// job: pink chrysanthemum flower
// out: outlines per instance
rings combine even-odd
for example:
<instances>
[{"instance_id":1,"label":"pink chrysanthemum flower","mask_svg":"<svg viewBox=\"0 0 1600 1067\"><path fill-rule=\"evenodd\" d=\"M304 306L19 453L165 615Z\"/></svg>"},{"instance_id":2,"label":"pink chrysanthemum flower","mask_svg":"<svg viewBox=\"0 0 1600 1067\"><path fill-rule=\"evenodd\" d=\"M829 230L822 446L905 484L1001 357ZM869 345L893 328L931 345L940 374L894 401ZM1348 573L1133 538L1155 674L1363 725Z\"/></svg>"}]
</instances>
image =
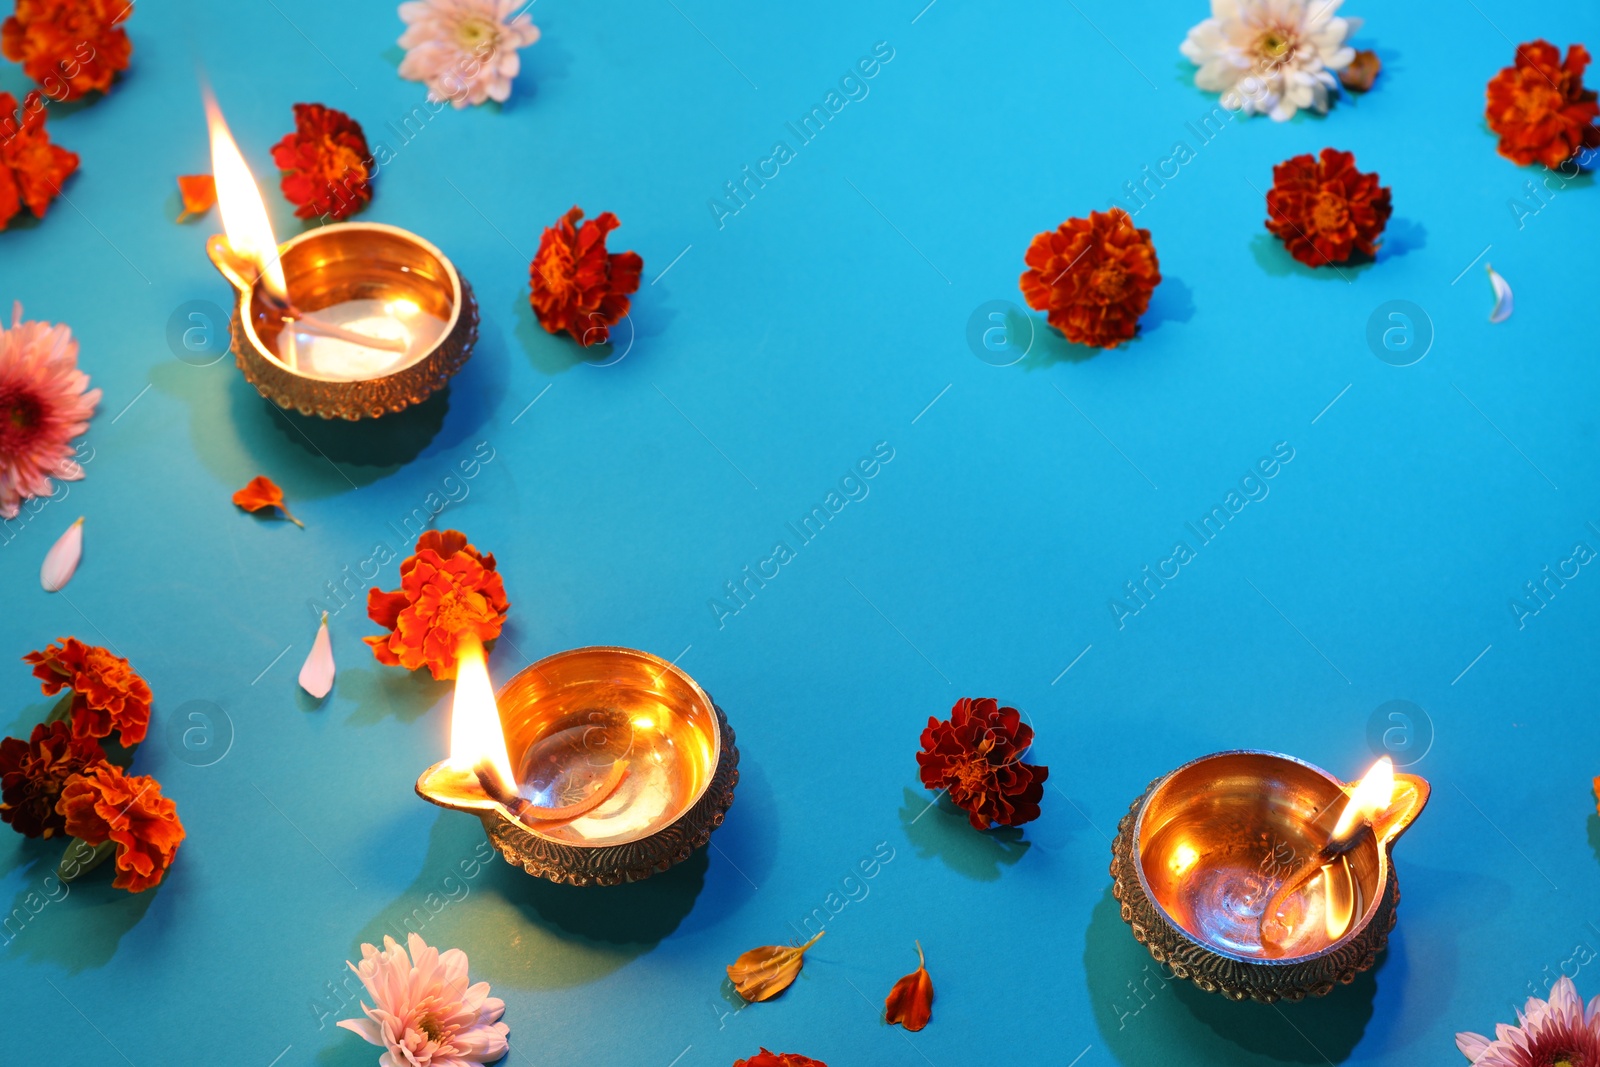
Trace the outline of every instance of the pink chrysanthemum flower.
<instances>
[{"instance_id":1,"label":"pink chrysanthemum flower","mask_svg":"<svg viewBox=\"0 0 1600 1067\"><path fill-rule=\"evenodd\" d=\"M1600 995L1591 1000L1586 1009L1571 980L1562 975L1552 988L1549 1001L1529 998L1523 1011L1518 1013L1520 1025L1498 1024L1493 1040L1476 1033L1464 1032L1456 1034L1456 1045L1475 1067L1595 1067L1600 1064Z\"/></svg>"},{"instance_id":2,"label":"pink chrysanthemum flower","mask_svg":"<svg viewBox=\"0 0 1600 1067\"><path fill-rule=\"evenodd\" d=\"M526 13L509 18L519 5L513 0L409 0L399 5L399 14L408 27L398 43L409 51L398 69L402 77L428 84L430 100L451 103L457 110L491 99L503 103L510 95L512 82L520 70L519 49L537 42L540 32Z\"/></svg>"},{"instance_id":3,"label":"pink chrysanthemum flower","mask_svg":"<svg viewBox=\"0 0 1600 1067\"><path fill-rule=\"evenodd\" d=\"M410 955L388 935L383 950L363 943L361 963L350 964L375 1002L373 1008L361 1003L366 1018L339 1021L338 1025L387 1050L379 1060L380 1067L466 1067L494 1062L506 1054L508 1026L499 1021L505 1009L504 1001L488 996L490 988L486 982L469 985L467 955L457 948L441 952L427 945L417 933L409 934Z\"/></svg>"},{"instance_id":4,"label":"pink chrysanthemum flower","mask_svg":"<svg viewBox=\"0 0 1600 1067\"><path fill-rule=\"evenodd\" d=\"M85 432L102 393L99 389L85 391L90 379L77 368L78 345L67 326L23 321L21 303L15 305L11 329L0 328L0 519L16 518L23 499L51 495L51 477L69 481L82 479L84 471L73 458L72 440Z\"/></svg>"}]
</instances>

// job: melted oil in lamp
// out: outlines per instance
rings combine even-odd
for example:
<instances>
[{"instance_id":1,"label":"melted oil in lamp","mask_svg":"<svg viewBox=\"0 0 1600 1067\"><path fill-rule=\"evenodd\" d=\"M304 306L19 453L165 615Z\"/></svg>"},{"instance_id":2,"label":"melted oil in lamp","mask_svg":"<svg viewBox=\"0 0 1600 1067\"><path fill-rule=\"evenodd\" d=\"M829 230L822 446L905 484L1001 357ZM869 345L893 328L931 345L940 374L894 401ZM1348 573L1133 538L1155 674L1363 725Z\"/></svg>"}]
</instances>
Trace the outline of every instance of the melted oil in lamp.
<instances>
[{"instance_id":1,"label":"melted oil in lamp","mask_svg":"<svg viewBox=\"0 0 1600 1067\"><path fill-rule=\"evenodd\" d=\"M210 237L206 249L214 265L239 293L232 325L233 345L240 368L262 394L283 407L331 418L357 419L382 415L420 402L443 385L469 357L477 336L478 310L470 287L440 250L406 229L375 223L344 222L314 228L279 246L257 185L215 102L207 97L213 173L225 233Z\"/></svg>"},{"instance_id":2,"label":"melted oil in lamp","mask_svg":"<svg viewBox=\"0 0 1600 1067\"><path fill-rule=\"evenodd\" d=\"M462 642L451 714L450 756L420 775L416 792L437 805L478 815L495 847L509 861L542 878L579 885L620 883L649 876L687 858L721 824L736 785L738 752L725 716L691 678L674 665L642 651L607 647L584 648L557 654L525 668L496 695L491 688L483 647L470 637Z\"/></svg>"}]
</instances>

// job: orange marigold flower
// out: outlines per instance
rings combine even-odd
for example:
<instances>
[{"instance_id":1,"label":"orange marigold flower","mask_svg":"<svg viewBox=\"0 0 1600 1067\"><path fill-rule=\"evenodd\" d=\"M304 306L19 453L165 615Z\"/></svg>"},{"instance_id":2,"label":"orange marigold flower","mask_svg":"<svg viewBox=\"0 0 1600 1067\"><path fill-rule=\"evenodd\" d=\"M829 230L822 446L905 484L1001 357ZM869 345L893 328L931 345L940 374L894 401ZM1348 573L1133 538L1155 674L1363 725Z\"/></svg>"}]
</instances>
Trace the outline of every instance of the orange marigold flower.
<instances>
[{"instance_id":1,"label":"orange marigold flower","mask_svg":"<svg viewBox=\"0 0 1600 1067\"><path fill-rule=\"evenodd\" d=\"M138 893L160 883L186 833L177 815L175 802L161 795L160 784L151 776L126 776L121 768L109 763L102 763L67 782L56 808L65 820L65 832L94 847L109 840L116 844L114 887Z\"/></svg>"},{"instance_id":2,"label":"orange marigold flower","mask_svg":"<svg viewBox=\"0 0 1600 1067\"><path fill-rule=\"evenodd\" d=\"M22 657L31 665L45 695L53 695L68 687L74 694L71 716L72 733L76 737L105 738L115 729L123 746L130 747L145 739L151 711L152 693L144 679L134 671L126 660L99 646L86 645L71 636Z\"/></svg>"},{"instance_id":3,"label":"orange marigold flower","mask_svg":"<svg viewBox=\"0 0 1600 1067\"><path fill-rule=\"evenodd\" d=\"M0 54L22 65L24 73L42 87L51 98L62 101L75 100L91 91L108 92L116 75L129 66L133 46L121 24L132 14L132 0L17 0L15 13L0 24Z\"/></svg>"},{"instance_id":4,"label":"orange marigold flower","mask_svg":"<svg viewBox=\"0 0 1600 1067\"><path fill-rule=\"evenodd\" d=\"M1057 230L1040 233L1033 240L1024 259L1029 268L1020 278L1021 289L1030 307L1048 312L1048 319L1070 342L1111 349L1135 336L1140 316L1148 309L1152 292L1161 280L1158 260L1148 230L1134 228L1127 212L1115 207L1105 213L1091 211L1089 218L1068 218Z\"/></svg>"},{"instance_id":5,"label":"orange marigold flower","mask_svg":"<svg viewBox=\"0 0 1600 1067\"><path fill-rule=\"evenodd\" d=\"M77 154L51 143L46 127L44 100L37 91L27 93L19 116L16 97L0 90L0 231L4 229L25 204L35 216L43 218L67 177L76 171L80 160Z\"/></svg>"},{"instance_id":6,"label":"orange marigold flower","mask_svg":"<svg viewBox=\"0 0 1600 1067\"><path fill-rule=\"evenodd\" d=\"M828 1067L822 1062L796 1053L773 1053L762 1047L758 1054L745 1060L736 1061L733 1067Z\"/></svg>"},{"instance_id":7,"label":"orange marigold flower","mask_svg":"<svg viewBox=\"0 0 1600 1067\"><path fill-rule=\"evenodd\" d=\"M1295 259L1312 267L1347 262L1356 251L1373 256L1392 212L1390 188L1380 185L1378 174L1357 171L1353 154L1324 147L1319 159L1308 154L1296 156L1274 167L1274 184L1267 194L1267 229L1282 241Z\"/></svg>"},{"instance_id":8,"label":"orange marigold flower","mask_svg":"<svg viewBox=\"0 0 1600 1067\"><path fill-rule=\"evenodd\" d=\"M493 554L480 554L462 532L429 530L420 535L413 554L401 563L401 588L390 593L373 587L369 592L368 613L371 620L393 632L388 635L364 638L380 662L414 670L426 664L435 679L454 679L461 636L471 633L484 643L499 636L509 605Z\"/></svg>"},{"instance_id":9,"label":"orange marigold flower","mask_svg":"<svg viewBox=\"0 0 1600 1067\"><path fill-rule=\"evenodd\" d=\"M368 205L372 197L372 155L361 126L346 113L317 104L294 104L296 128L273 147L273 159L283 172L281 187L287 199L297 206L296 217L304 219L326 216L342 221Z\"/></svg>"},{"instance_id":10,"label":"orange marigold flower","mask_svg":"<svg viewBox=\"0 0 1600 1067\"><path fill-rule=\"evenodd\" d=\"M584 211L576 205L553 226L544 230L538 251L530 267L531 304L541 325L551 334L565 330L585 347L609 341L609 329L629 311L631 294L638 290L643 261L636 252L608 253L606 247L607 234L621 224L613 213L605 212L578 227Z\"/></svg>"},{"instance_id":11,"label":"orange marigold flower","mask_svg":"<svg viewBox=\"0 0 1600 1067\"><path fill-rule=\"evenodd\" d=\"M1563 63L1558 48L1543 39L1518 46L1514 65L1500 70L1488 84L1486 116L1490 128L1500 137L1498 152L1521 166L1539 162L1550 168L1560 167L1582 149L1600 147L1600 133L1592 124L1600 112L1596 91L1584 89L1583 75L1591 57L1583 44L1570 45Z\"/></svg>"},{"instance_id":12,"label":"orange marigold flower","mask_svg":"<svg viewBox=\"0 0 1600 1067\"><path fill-rule=\"evenodd\" d=\"M94 738L74 737L68 723L58 720L35 725L28 742L10 736L0 742L0 818L25 836L49 838L65 829L65 819L55 808L66 781L105 759L105 752Z\"/></svg>"}]
</instances>

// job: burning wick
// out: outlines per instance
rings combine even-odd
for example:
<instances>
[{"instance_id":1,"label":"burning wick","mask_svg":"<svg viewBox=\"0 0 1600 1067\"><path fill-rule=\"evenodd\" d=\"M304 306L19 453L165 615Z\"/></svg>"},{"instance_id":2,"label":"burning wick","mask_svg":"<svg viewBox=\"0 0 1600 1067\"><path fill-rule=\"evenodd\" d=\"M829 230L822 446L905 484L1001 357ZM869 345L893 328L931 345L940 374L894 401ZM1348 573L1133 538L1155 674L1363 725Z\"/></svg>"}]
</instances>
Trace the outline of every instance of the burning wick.
<instances>
[{"instance_id":1,"label":"burning wick","mask_svg":"<svg viewBox=\"0 0 1600 1067\"><path fill-rule=\"evenodd\" d=\"M480 764L474 769L478 782L487 795L506 808L511 815L525 824L563 822L574 820L597 808L611 797L627 775L628 769L626 761L619 760L614 763L600 787L583 800L559 807L540 807L532 805L527 799L506 789L488 764Z\"/></svg>"},{"instance_id":2,"label":"burning wick","mask_svg":"<svg viewBox=\"0 0 1600 1067\"><path fill-rule=\"evenodd\" d=\"M1320 875L1324 877L1324 884L1331 887L1332 864L1357 846L1373 828L1373 819L1387 810L1393 798L1394 780L1392 760L1386 755L1373 766L1350 793L1327 842L1313 855L1300 865L1271 898L1261 916L1261 934L1263 947L1276 949L1292 931L1293 924L1284 921L1280 913L1291 897ZM1347 915L1340 929L1334 930L1330 922L1329 937L1338 937L1348 923ZM1328 809L1312 820L1313 826Z\"/></svg>"}]
</instances>

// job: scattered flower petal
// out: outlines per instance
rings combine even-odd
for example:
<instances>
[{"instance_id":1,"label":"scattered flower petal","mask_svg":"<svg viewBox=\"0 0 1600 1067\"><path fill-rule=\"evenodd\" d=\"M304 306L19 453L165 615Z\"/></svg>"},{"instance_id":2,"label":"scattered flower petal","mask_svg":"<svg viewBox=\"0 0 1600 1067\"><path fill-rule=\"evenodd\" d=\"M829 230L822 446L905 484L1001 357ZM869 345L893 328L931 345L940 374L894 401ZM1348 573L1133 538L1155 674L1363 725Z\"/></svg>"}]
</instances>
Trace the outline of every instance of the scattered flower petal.
<instances>
[{"instance_id":1,"label":"scattered flower petal","mask_svg":"<svg viewBox=\"0 0 1600 1067\"><path fill-rule=\"evenodd\" d=\"M178 176L177 181L183 205L183 209L176 221L180 223L207 213L217 202L215 179L210 175Z\"/></svg>"},{"instance_id":2,"label":"scattered flower petal","mask_svg":"<svg viewBox=\"0 0 1600 1067\"><path fill-rule=\"evenodd\" d=\"M256 476L245 486L232 495L232 502L237 506L251 512L271 509L280 512L284 518L304 529L303 523L290 513L285 504L282 489L265 476Z\"/></svg>"},{"instance_id":3,"label":"scattered flower petal","mask_svg":"<svg viewBox=\"0 0 1600 1067\"><path fill-rule=\"evenodd\" d=\"M762 1047L758 1055L734 1063L733 1067L827 1067L826 1063L797 1054L791 1053L775 1054Z\"/></svg>"},{"instance_id":4,"label":"scattered flower petal","mask_svg":"<svg viewBox=\"0 0 1600 1067\"><path fill-rule=\"evenodd\" d=\"M336 670L327 620L328 616L324 610L312 648L299 673L298 681L302 688L313 697L320 700L328 694L334 682Z\"/></svg>"},{"instance_id":5,"label":"scattered flower petal","mask_svg":"<svg viewBox=\"0 0 1600 1067\"><path fill-rule=\"evenodd\" d=\"M429 100L437 103L450 102L457 110L492 99L501 103L509 98L514 77L521 71L518 50L537 41L541 33L524 11L507 21L509 15L525 6L518 0L410 0L399 5L399 15L408 27L397 43L408 51L398 70L402 77L427 84Z\"/></svg>"},{"instance_id":6,"label":"scattered flower petal","mask_svg":"<svg viewBox=\"0 0 1600 1067\"><path fill-rule=\"evenodd\" d=\"M361 945L362 962L349 964L373 1000L373 1007L361 1002L364 1018L341 1020L337 1025L386 1050L379 1063L399 1067L465 1067L495 1062L508 1052L508 1025L500 1021L506 1007L502 999L489 996L490 986L485 982L470 984L467 955L459 949L438 950L426 944L417 933L408 934L409 953L388 935L381 950L370 944Z\"/></svg>"},{"instance_id":7,"label":"scattered flower petal","mask_svg":"<svg viewBox=\"0 0 1600 1067\"><path fill-rule=\"evenodd\" d=\"M111 840L116 846L116 875L113 887L137 893L160 883L186 833L177 815L175 802L162 796L159 782L148 776L126 776L120 767L105 761L67 782L57 806L66 821L65 832L95 847Z\"/></svg>"},{"instance_id":8,"label":"scattered flower petal","mask_svg":"<svg viewBox=\"0 0 1600 1067\"><path fill-rule=\"evenodd\" d=\"M1325 147L1318 158L1308 154L1296 156L1274 167L1274 183L1267 195L1267 229L1285 243L1293 258L1311 267L1346 263L1356 251L1374 256L1392 211L1390 188L1381 185L1378 174L1357 171L1353 154Z\"/></svg>"},{"instance_id":9,"label":"scattered flower petal","mask_svg":"<svg viewBox=\"0 0 1600 1067\"><path fill-rule=\"evenodd\" d=\"M901 1024L908 1030L914 1032L922 1030L931 1019L931 1009L934 993L931 978L926 969L923 952L918 941L919 969L896 982L885 1002L886 1021L891 1024Z\"/></svg>"},{"instance_id":10,"label":"scattered flower petal","mask_svg":"<svg viewBox=\"0 0 1600 1067\"><path fill-rule=\"evenodd\" d=\"M26 94L19 117L16 99L9 93L0 91L0 231L4 229L25 204L37 218L44 218L66 179L78 169L79 155L52 143L46 129L46 112L42 96L37 91Z\"/></svg>"},{"instance_id":11,"label":"scattered flower petal","mask_svg":"<svg viewBox=\"0 0 1600 1067\"><path fill-rule=\"evenodd\" d=\"M53 100L74 101L91 91L109 92L115 76L129 66L132 45L121 24L133 13L132 0L17 0L15 13L0 25L0 54L22 65L24 73L43 88Z\"/></svg>"},{"instance_id":12,"label":"scattered flower petal","mask_svg":"<svg viewBox=\"0 0 1600 1067\"><path fill-rule=\"evenodd\" d=\"M481 554L460 531L428 530L419 537L412 555L400 564L401 587L393 592L369 589L368 614L373 621L391 632L387 635L364 638L380 662L413 670L427 664L435 680L454 679L461 639L470 633L483 643L498 637L510 606L493 554Z\"/></svg>"},{"instance_id":13,"label":"scattered flower petal","mask_svg":"<svg viewBox=\"0 0 1600 1067\"><path fill-rule=\"evenodd\" d=\"M1339 71L1340 82L1347 89L1359 92L1365 92L1370 90L1382 68L1381 61L1375 52L1368 50L1358 50L1349 65Z\"/></svg>"},{"instance_id":14,"label":"scattered flower petal","mask_svg":"<svg viewBox=\"0 0 1600 1067\"><path fill-rule=\"evenodd\" d=\"M41 683L41 691L48 697L69 688L74 695L70 713L74 737L106 738L115 730L121 745L131 747L143 741L148 729L152 699L150 687L125 659L100 646L87 645L73 637L66 637L23 657Z\"/></svg>"},{"instance_id":15,"label":"scattered flower petal","mask_svg":"<svg viewBox=\"0 0 1600 1067\"><path fill-rule=\"evenodd\" d=\"M585 347L609 341L609 328L621 320L629 311L631 294L638 290L643 261L636 252L607 253L607 234L621 225L614 213L606 212L579 226L584 210L575 206L553 226L544 230L538 251L530 267L531 304L541 325L551 334L565 330Z\"/></svg>"},{"instance_id":16,"label":"scattered flower petal","mask_svg":"<svg viewBox=\"0 0 1600 1067\"><path fill-rule=\"evenodd\" d=\"M11 330L0 326L0 519L15 519L24 499L50 496L54 491L51 478L74 482L84 476L83 468L75 461L72 441L84 433L102 395L99 389L88 390L89 377L77 368L78 345L67 326L21 321L21 304L15 308Z\"/></svg>"},{"instance_id":17,"label":"scattered flower petal","mask_svg":"<svg viewBox=\"0 0 1600 1067\"><path fill-rule=\"evenodd\" d=\"M1457 1048L1477 1067L1552 1067L1557 1064L1586 1065L1600 1063L1600 997L1591 999L1586 1009L1570 978L1561 974L1551 988L1548 1001L1531 996L1519 1014L1518 1025L1498 1024L1494 1039L1473 1032L1463 1032L1456 1035Z\"/></svg>"},{"instance_id":18,"label":"scattered flower petal","mask_svg":"<svg viewBox=\"0 0 1600 1067\"><path fill-rule=\"evenodd\" d=\"M273 148L273 159L283 172L280 185L287 199L297 206L296 217L303 219L328 217L340 222L364 208L373 196L371 163L373 158L361 126L346 113L318 104L294 104L296 130L284 136Z\"/></svg>"},{"instance_id":19,"label":"scattered flower petal","mask_svg":"<svg viewBox=\"0 0 1600 1067\"><path fill-rule=\"evenodd\" d=\"M751 1002L767 1001L785 990L797 977L803 965L804 954L826 931L821 931L802 946L764 946L746 952L726 968L729 979L740 996Z\"/></svg>"},{"instance_id":20,"label":"scattered flower petal","mask_svg":"<svg viewBox=\"0 0 1600 1067\"><path fill-rule=\"evenodd\" d=\"M1360 27L1362 19L1335 17L1342 0L1212 0L1212 16L1193 27L1180 47L1182 54L1196 64L1195 85L1202 90L1219 92L1222 107L1247 114L1268 114L1276 121L1287 121L1302 107L1326 113L1331 93L1339 88L1334 74L1344 69L1356 56L1346 39Z\"/></svg>"},{"instance_id":21,"label":"scattered flower petal","mask_svg":"<svg viewBox=\"0 0 1600 1067\"><path fill-rule=\"evenodd\" d=\"M946 791L952 802L967 812L971 826L984 831L994 824L1016 826L1038 818L1048 767L1021 762L1033 741L1034 731L1022 721L1018 709L1000 706L994 698L962 698L954 705L948 721L930 717L921 737L922 751L917 753L921 782L928 788Z\"/></svg>"},{"instance_id":22,"label":"scattered flower petal","mask_svg":"<svg viewBox=\"0 0 1600 1067\"><path fill-rule=\"evenodd\" d=\"M1108 213L1092 211L1087 218L1069 218L1055 230L1036 234L1024 258L1028 269L1020 278L1021 289L1030 308L1047 311L1047 320L1071 342L1110 349L1135 336L1140 316L1148 309L1152 293L1161 280L1158 259L1148 230L1134 228L1128 213L1114 206Z\"/></svg>"},{"instance_id":23,"label":"scattered flower petal","mask_svg":"<svg viewBox=\"0 0 1600 1067\"><path fill-rule=\"evenodd\" d=\"M35 725L28 741L10 737L0 740L0 819L27 837L49 838L65 831L65 817L55 809L67 781L105 759L103 748L94 737L75 736L67 722L59 720Z\"/></svg>"},{"instance_id":24,"label":"scattered flower petal","mask_svg":"<svg viewBox=\"0 0 1600 1067\"><path fill-rule=\"evenodd\" d=\"M1495 304L1489 320L1493 325L1506 321L1512 314L1514 309L1514 295L1512 289L1503 277L1490 266L1486 266L1487 272L1495 297Z\"/></svg>"},{"instance_id":25,"label":"scattered flower petal","mask_svg":"<svg viewBox=\"0 0 1600 1067\"><path fill-rule=\"evenodd\" d=\"M1569 46L1564 63L1557 47L1542 39L1518 45L1514 65L1503 69L1487 84L1486 118L1491 129L1499 136L1498 153L1520 166L1538 162L1550 168L1560 167L1584 149L1600 146L1600 132L1593 124L1600 112L1596 91L1585 89L1582 78L1591 56L1581 43Z\"/></svg>"},{"instance_id":26,"label":"scattered flower petal","mask_svg":"<svg viewBox=\"0 0 1600 1067\"><path fill-rule=\"evenodd\" d=\"M82 548L82 533L84 520L81 516L63 533L47 552L41 568L40 579L42 589L53 594L63 588L73 576L81 558Z\"/></svg>"}]
</instances>

